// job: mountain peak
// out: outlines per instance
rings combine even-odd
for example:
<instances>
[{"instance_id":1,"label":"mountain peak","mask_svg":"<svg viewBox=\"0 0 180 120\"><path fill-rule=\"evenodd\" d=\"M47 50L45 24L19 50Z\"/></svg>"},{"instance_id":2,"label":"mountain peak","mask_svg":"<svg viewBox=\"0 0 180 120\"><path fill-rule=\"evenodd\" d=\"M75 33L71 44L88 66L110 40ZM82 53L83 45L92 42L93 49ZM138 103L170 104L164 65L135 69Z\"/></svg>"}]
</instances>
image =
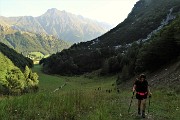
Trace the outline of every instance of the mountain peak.
<instances>
[{"instance_id":1,"label":"mountain peak","mask_svg":"<svg viewBox=\"0 0 180 120\"><path fill-rule=\"evenodd\" d=\"M53 14L60 12L59 10L55 8L50 8L52 9L48 9L46 13Z\"/></svg>"},{"instance_id":2,"label":"mountain peak","mask_svg":"<svg viewBox=\"0 0 180 120\"><path fill-rule=\"evenodd\" d=\"M111 26L109 24L105 25L101 23L94 20L89 19L85 18L82 15L81 17L72 13L66 12L68 11L62 10L62 11L55 8L50 8L52 9L48 9L45 13L40 16L36 17L28 16L10 18L6 18L0 17L0 24L6 23L7 21L7 24L10 24L10 27L16 30L26 31L30 32L41 33L45 33L56 36L57 37L70 42L75 43L73 42L78 42L90 40L97 37L101 35L111 28Z\"/></svg>"},{"instance_id":3,"label":"mountain peak","mask_svg":"<svg viewBox=\"0 0 180 120\"><path fill-rule=\"evenodd\" d=\"M52 9L48 9L47 12L58 12L59 10L55 8L50 8Z\"/></svg>"},{"instance_id":4,"label":"mountain peak","mask_svg":"<svg viewBox=\"0 0 180 120\"><path fill-rule=\"evenodd\" d=\"M67 12L65 10L61 11L55 8L51 8L50 10L49 8L45 14L46 15L48 15L56 17L61 14L62 15L63 14L67 14Z\"/></svg>"}]
</instances>

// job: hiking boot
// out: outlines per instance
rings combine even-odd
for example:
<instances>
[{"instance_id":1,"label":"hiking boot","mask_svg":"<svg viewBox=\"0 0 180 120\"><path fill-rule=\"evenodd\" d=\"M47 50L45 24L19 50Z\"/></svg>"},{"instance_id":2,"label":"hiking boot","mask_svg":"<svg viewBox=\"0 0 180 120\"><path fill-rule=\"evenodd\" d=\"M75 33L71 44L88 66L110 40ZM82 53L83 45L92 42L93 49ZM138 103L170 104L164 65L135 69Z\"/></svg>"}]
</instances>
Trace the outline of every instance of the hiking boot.
<instances>
[{"instance_id":1,"label":"hiking boot","mask_svg":"<svg viewBox=\"0 0 180 120\"><path fill-rule=\"evenodd\" d=\"M142 111L142 118L145 118L145 111Z\"/></svg>"},{"instance_id":2,"label":"hiking boot","mask_svg":"<svg viewBox=\"0 0 180 120\"><path fill-rule=\"evenodd\" d=\"M139 107L138 110L138 115L141 115L141 112Z\"/></svg>"}]
</instances>

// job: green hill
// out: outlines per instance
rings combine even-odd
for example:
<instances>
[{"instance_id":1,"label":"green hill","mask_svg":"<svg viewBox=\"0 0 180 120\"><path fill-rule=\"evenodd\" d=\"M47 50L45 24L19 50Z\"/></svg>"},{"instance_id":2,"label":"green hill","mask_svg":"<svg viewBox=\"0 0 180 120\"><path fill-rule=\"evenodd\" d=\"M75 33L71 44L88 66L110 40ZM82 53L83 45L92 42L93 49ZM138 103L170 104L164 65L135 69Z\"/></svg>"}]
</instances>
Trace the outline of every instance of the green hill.
<instances>
[{"instance_id":1,"label":"green hill","mask_svg":"<svg viewBox=\"0 0 180 120\"><path fill-rule=\"evenodd\" d=\"M31 61L30 59L25 57L21 54L17 53L16 51L11 48L10 48L6 45L0 42L0 52L2 53L10 59L13 63L13 64L23 70L25 69L25 65L26 66L32 67L33 65L32 59Z\"/></svg>"},{"instance_id":2,"label":"green hill","mask_svg":"<svg viewBox=\"0 0 180 120\"><path fill-rule=\"evenodd\" d=\"M6 26L1 25L0 28L0 42L2 42L9 46L10 47L14 49L18 52L21 53L26 56L31 52L40 52L44 54L44 55L51 54L58 52L59 52L64 49L69 47L69 44L52 36L44 34L38 34L27 32L18 31Z\"/></svg>"},{"instance_id":3,"label":"green hill","mask_svg":"<svg viewBox=\"0 0 180 120\"><path fill-rule=\"evenodd\" d=\"M33 61L28 58L24 57L23 55L18 53L14 50L6 45L2 43L0 43L0 82L0 94L3 94L7 95L11 94L15 95L24 93L32 91L37 91L38 89L38 76L37 74L32 72L32 71L28 68L33 66Z\"/></svg>"},{"instance_id":4,"label":"green hill","mask_svg":"<svg viewBox=\"0 0 180 120\"><path fill-rule=\"evenodd\" d=\"M29 92L31 90L37 90L38 80L38 75L36 73L32 73L32 72L26 65L26 67L23 73L18 67L16 67L12 62L12 61L3 54L0 51L0 74L1 72L0 79L0 94L21 94L25 92Z\"/></svg>"}]
</instances>

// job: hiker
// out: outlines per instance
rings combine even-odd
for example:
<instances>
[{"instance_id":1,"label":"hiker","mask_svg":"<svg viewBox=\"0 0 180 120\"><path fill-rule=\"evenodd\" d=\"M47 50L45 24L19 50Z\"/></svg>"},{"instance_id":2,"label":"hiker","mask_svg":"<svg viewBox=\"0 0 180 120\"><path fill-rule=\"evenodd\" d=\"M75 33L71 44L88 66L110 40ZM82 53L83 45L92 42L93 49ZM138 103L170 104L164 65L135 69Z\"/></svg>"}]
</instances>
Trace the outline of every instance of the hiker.
<instances>
[{"instance_id":1,"label":"hiker","mask_svg":"<svg viewBox=\"0 0 180 120\"><path fill-rule=\"evenodd\" d=\"M136 97L138 100L138 113L140 116L142 111L142 117L145 118L145 115L146 101L148 94L150 98L152 93L151 94L150 89L147 81L146 80L146 76L143 74L141 74L137 80L135 82L133 86L133 95L135 91L136 93Z\"/></svg>"}]
</instances>

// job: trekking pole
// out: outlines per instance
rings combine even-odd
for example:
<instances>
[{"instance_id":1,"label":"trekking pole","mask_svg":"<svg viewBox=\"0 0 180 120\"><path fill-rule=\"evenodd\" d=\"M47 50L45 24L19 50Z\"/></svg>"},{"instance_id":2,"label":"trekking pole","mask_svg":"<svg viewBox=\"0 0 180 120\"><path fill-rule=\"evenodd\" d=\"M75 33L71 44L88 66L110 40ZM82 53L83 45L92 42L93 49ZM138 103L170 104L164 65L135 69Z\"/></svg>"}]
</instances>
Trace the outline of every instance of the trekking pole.
<instances>
[{"instance_id":1,"label":"trekking pole","mask_svg":"<svg viewBox=\"0 0 180 120\"><path fill-rule=\"evenodd\" d=\"M129 106L128 113L129 113L132 102L134 95L134 91L133 94L131 98L131 101Z\"/></svg>"},{"instance_id":2,"label":"trekking pole","mask_svg":"<svg viewBox=\"0 0 180 120\"><path fill-rule=\"evenodd\" d=\"M148 110L148 114L149 114L150 102L151 94L149 97L149 103Z\"/></svg>"}]
</instances>

